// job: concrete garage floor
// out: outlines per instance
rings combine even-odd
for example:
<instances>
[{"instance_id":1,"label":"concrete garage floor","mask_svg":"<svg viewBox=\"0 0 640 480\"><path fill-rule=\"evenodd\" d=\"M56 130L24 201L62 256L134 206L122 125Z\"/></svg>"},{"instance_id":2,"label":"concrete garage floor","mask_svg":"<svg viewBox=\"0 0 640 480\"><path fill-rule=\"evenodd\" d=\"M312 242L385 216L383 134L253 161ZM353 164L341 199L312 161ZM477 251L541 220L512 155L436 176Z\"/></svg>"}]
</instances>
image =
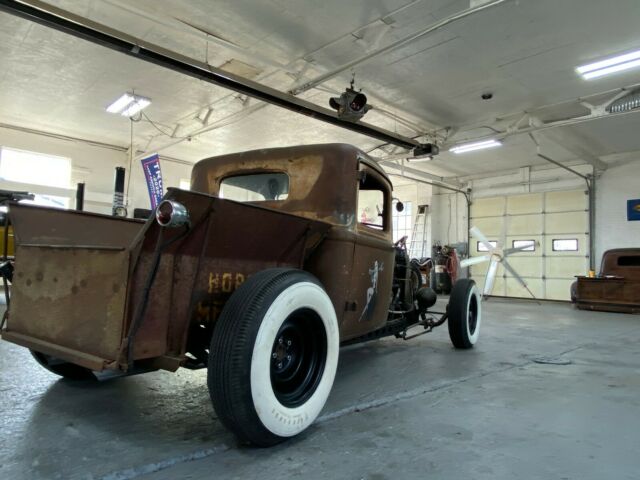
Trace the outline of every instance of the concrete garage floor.
<instances>
[{"instance_id":1,"label":"concrete garage floor","mask_svg":"<svg viewBox=\"0 0 640 480\"><path fill-rule=\"evenodd\" d=\"M217 423L207 394L204 371L159 372L96 384L78 384L61 381L38 366L24 349L0 341L0 478L9 480L68 479L152 480L217 478L394 479L414 478L445 479L637 479L640 465L640 316L576 311L567 304L543 304L492 299L484 305L484 323L480 342L473 351L456 351L450 346L446 326L410 342L388 339L343 349L334 391L319 422L299 438L268 450L242 447ZM536 363L541 358L561 364Z\"/></svg>"}]
</instances>

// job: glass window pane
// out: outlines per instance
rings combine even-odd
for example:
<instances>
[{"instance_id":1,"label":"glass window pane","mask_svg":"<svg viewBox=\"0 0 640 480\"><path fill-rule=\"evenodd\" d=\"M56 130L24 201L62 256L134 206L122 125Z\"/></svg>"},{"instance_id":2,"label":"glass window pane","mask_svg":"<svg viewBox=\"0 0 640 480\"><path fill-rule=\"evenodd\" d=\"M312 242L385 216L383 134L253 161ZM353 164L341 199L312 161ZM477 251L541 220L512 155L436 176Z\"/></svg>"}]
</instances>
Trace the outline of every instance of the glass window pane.
<instances>
[{"instance_id":1,"label":"glass window pane","mask_svg":"<svg viewBox=\"0 0 640 480\"><path fill-rule=\"evenodd\" d=\"M477 251L480 252L488 252L489 250L484 244L478 241L477 244ZM496 247L497 245L497 241L490 241L488 242L492 247Z\"/></svg>"},{"instance_id":2,"label":"glass window pane","mask_svg":"<svg viewBox=\"0 0 640 480\"><path fill-rule=\"evenodd\" d=\"M220 191L220 197L237 201L244 202L284 200L287 199L289 191L289 178L287 174L283 173L261 173L228 177L222 180Z\"/></svg>"},{"instance_id":3,"label":"glass window pane","mask_svg":"<svg viewBox=\"0 0 640 480\"><path fill-rule=\"evenodd\" d=\"M71 161L69 158L19 150L3 147L0 151L0 178L5 180L30 184L63 188L69 188L71 181Z\"/></svg>"},{"instance_id":4,"label":"glass window pane","mask_svg":"<svg viewBox=\"0 0 640 480\"><path fill-rule=\"evenodd\" d=\"M535 241L533 240L513 240L512 245L513 248L519 248L523 249L520 251L535 251Z\"/></svg>"},{"instance_id":5,"label":"glass window pane","mask_svg":"<svg viewBox=\"0 0 640 480\"><path fill-rule=\"evenodd\" d=\"M578 251L578 239L552 239L552 251Z\"/></svg>"},{"instance_id":6,"label":"glass window pane","mask_svg":"<svg viewBox=\"0 0 640 480\"><path fill-rule=\"evenodd\" d=\"M49 195L43 195L35 194L33 200L21 200L20 203L31 204L42 206L60 208L66 209L69 208L69 198Z\"/></svg>"},{"instance_id":7,"label":"glass window pane","mask_svg":"<svg viewBox=\"0 0 640 480\"><path fill-rule=\"evenodd\" d=\"M383 224L383 219L382 212L384 205L384 193L380 190L359 190L358 195L358 216L359 222L368 226L379 227L381 228Z\"/></svg>"}]
</instances>

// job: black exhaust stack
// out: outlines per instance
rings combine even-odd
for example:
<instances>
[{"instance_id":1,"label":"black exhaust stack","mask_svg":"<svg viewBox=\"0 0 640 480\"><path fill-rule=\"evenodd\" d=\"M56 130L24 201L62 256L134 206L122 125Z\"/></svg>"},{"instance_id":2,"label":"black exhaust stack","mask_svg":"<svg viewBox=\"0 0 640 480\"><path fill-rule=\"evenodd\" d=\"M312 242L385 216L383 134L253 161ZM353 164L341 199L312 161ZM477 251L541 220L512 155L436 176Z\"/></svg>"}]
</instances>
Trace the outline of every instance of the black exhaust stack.
<instances>
[{"instance_id":1,"label":"black exhaust stack","mask_svg":"<svg viewBox=\"0 0 640 480\"><path fill-rule=\"evenodd\" d=\"M77 185L76 196L76 210L79 211L83 211L84 207L84 199L85 187L85 183L78 183Z\"/></svg>"},{"instance_id":2,"label":"black exhaust stack","mask_svg":"<svg viewBox=\"0 0 640 480\"><path fill-rule=\"evenodd\" d=\"M127 215L124 203L125 170L125 167L115 167L115 183L114 188L113 207L112 212L113 216L126 217Z\"/></svg>"}]
</instances>

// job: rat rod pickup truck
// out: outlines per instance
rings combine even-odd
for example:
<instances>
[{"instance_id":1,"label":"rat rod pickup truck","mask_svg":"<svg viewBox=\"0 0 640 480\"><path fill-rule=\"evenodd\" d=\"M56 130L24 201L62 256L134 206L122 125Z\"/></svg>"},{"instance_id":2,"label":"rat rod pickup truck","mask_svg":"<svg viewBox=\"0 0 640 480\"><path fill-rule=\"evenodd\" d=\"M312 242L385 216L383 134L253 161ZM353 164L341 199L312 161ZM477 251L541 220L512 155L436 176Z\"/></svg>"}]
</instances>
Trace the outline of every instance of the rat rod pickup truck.
<instances>
[{"instance_id":1,"label":"rat rod pickup truck","mask_svg":"<svg viewBox=\"0 0 640 480\"><path fill-rule=\"evenodd\" d=\"M578 309L607 311L627 313L640 313L640 248L619 248L605 251L602 257L600 273L597 277L588 277L578 276L572 287L572 298Z\"/></svg>"},{"instance_id":2,"label":"rat rod pickup truck","mask_svg":"<svg viewBox=\"0 0 640 480\"><path fill-rule=\"evenodd\" d=\"M481 298L472 279L458 280L453 289L445 312L428 312L437 300L434 291L424 286L417 266L409 260L404 242L392 243L392 208L402 209L402 204L392 197L392 184L382 169L362 152L348 145L333 144L259 150L204 159L193 166L190 191L170 188L152 217L147 222L12 203L8 209L15 234L15 268L4 275L13 284L2 339L27 347L39 363L50 371L70 379L99 378L163 369L207 368L210 397L220 420L243 441L260 446L270 446L305 430L319 414L329 395L335 377L340 346L390 336L409 339L446 322L455 348L471 348L478 340L481 318Z\"/></svg>"}]
</instances>

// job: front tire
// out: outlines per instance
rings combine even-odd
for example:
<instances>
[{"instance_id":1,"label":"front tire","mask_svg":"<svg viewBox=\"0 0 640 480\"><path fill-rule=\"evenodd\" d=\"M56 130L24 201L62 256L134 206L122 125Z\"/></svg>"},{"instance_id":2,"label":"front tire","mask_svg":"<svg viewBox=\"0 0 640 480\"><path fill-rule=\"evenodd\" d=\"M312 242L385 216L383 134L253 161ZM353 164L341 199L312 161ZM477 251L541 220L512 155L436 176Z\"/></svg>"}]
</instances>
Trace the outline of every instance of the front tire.
<instances>
[{"instance_id":1,"label":"front tire","mask_svg":"<svg viewBox=\"0 0 640 480\"><path fill-rule=\"evenodd\" d=\"M216 324L212 338L208 364L208 385L212 403L221 422L244 442L263 447L272 446L300 433L311 425L322 409L328 397L334 380L338 362L339 336L336 314L330 299L315 277L304 271L273 268L251 276L228 300Z\"/></svg>"},{"instance_id":2,"label":"front tire","mask_svg":"<svg viewBox=\"0 0 640 480\"><path fill-rule=\"evenodd\" d=\"M474 281L470 279L461 279L456 282L452 290L447 308L448 316L448 327L450 339L455 347L461 349L468 349L473 347L478 340L482 318L481 297L477 287Z\"/></svg>"}]
</instances>

